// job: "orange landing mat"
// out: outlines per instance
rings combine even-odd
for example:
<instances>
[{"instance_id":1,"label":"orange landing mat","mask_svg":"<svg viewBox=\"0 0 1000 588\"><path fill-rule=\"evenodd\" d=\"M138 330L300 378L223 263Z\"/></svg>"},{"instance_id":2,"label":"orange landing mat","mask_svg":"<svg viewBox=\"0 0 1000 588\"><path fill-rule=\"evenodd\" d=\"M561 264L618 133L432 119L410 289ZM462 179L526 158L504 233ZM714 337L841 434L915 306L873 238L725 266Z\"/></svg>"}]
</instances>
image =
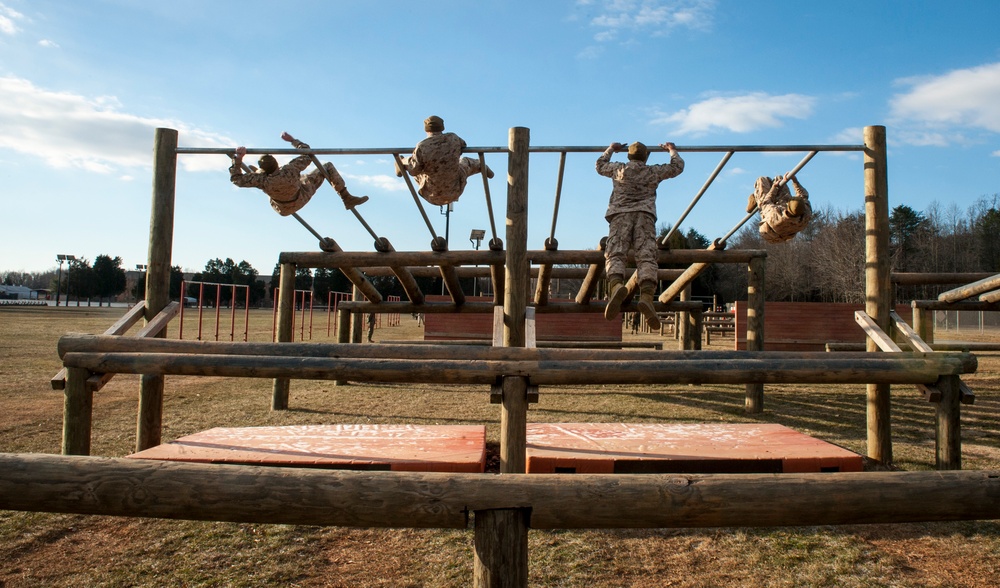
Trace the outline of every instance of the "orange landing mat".
<instances>
[{"instance_id":1,"label":"orange landing mat","mask_svg":"<svg viewBox=\"0 0 1000 588\"><path fill-rule=\"evenodd\" d=\"M178 439L128 456L133 458L191 462L372 470L459 472L485 472L485 426L431 426L382 424L378 425L317 425L228 428L215 428Z\"/></svg>"},{"instance_id":2,"label":"orange landing mat","mask_svg":"<svg viewBox=\"0 0 1000 588\"><path fill-rule=\"evenodd\" d=\"M777 424L631 424L609 423L553 423L549 424L527 424L527 473L734 473L831 472L862 471L863 462L860 455Z\"/></svg>"}]
</instances>

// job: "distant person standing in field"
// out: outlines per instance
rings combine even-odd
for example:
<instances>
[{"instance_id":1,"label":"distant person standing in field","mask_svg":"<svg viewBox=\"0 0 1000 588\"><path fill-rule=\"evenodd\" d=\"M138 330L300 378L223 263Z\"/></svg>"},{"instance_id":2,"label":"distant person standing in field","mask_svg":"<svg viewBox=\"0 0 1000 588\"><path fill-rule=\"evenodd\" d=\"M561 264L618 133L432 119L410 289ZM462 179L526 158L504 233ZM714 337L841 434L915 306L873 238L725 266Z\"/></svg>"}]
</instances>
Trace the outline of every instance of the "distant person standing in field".
<instances>
[{"instance_id":1,"label":"distant person standing in field","mask_svg":"<svg viewBox=\"0 0 1000 588\"><path fill-rule=\"evenodd\" d=\"M605 218L609 223L609 235L605 250L606 264L605 268L609 283L609 300L605 310L605 317L608 321L616 318L628 293L624 283L627 254L632 249L637 269L640 295L637 307L646 319L651 329L657 330L660 325L653 303L657 279L656 208L657 186L664 180L678 176L684 169L684 162L670 141L659 146L670 153L670 162L666 164L647 165L649 150L642 142L635 142L628 146L628 163L610 162L612 154L622 151L625 147L622 143L613 142L596 161L596 169L599 174L613 179L613 188Z\"/></svg>"},{"instance_id":2,"label":"distant person standing in field","mask_svg":"<svg viewBox=\"0 0 1000 588\"><path fill-rule=\"evenodd\" d=\"M485 171L488 178L494 177L493 171L479 160L461 156L467 145L465 141L454 133L444 133L444 120L437 116L431 116L424 120L424 127L427 137L417 144L411 157L402 157L403 170L396 166L396 176L401 177L404 170L410 175L415 177L419 186L418 194L433 205L446 205L459 199L467 184L467 177Z\"/></svg>"},{"instance_id":3,"label":"distant person standing in field","mask_svg":"<svg viewBox=\"0 0 1000 588\"><path fill-rule=\"evenodd\" d=\"M307 204L318 189L327 180L322 170L316 168L308 174L301 174L312 162L312 155L300 155L283 166L279 166L276 159L270 154L262 155L258 161L259 168L250 167L251 173L245 173L243 167L243 159L246 154L246 146L238 146L230 170L230 179L233 184L242 188L259 188L269 196L272 208L282 216L287 216L298 211ZM340 196L346 209L351 209L368 201L368 196L356 197L350 194L343 179L331 162L327 162L323 166L333 186ZM296 140L287 133L283 133L281 138L290 142L297 148L308 149L308 145Z\"/></svg>"},{"instance_id":4,"label":"distant person standing in field","mask_svg":"<svg viewBox=\"0 0 1000 588\"><path fill-rule=\"evenodd\" d=\"M779 175L772 179L768 177L759 177L755 184L755 190L748 198L747 212L752 213L756 207L760 212L759 234L769 243L780 243L790 240L807 226L813 215L807 192L794 175L788 178L795 188L795 197L791 195L784 176Z\"/></svg>"},{"instance_id":5,"label":"distant person standing in field","mask_svg":"<svg viewBox=\"0 0 1000 588\"><path fill-rule=\"evenodd\" d=\"M367 340L369 343L373 342L373 335L375 328L376 322L376 318L374 313L369 313L367 320L368 327Z\"/></svg>"}]
</instances>

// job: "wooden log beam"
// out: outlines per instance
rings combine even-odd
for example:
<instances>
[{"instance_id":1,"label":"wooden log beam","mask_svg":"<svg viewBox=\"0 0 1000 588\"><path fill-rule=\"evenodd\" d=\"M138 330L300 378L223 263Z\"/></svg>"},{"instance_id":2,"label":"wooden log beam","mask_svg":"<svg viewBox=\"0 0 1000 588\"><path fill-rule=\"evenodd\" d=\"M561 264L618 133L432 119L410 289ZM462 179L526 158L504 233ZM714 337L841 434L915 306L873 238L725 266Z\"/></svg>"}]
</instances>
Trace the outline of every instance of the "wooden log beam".
<instances>
[{"instance_id":1,"label":"wooden log beam","mask_svg":"<svg viewBox=\"0 0 1000 588\"><path fill-rule=\"evenodd\" d=\"M992 303L977 301L966 300L955 302L947 302L932 300L914 300L911 305L914 309L933 310L975 311L1000 311L1000 303Z\"/></svg>"},{"instance_id":2,"label":"wooden log beam","mask_svg":"<svg viewBox=\"0 0 1000 588\"><path fill-rule=\"evenodd\" d=\"M532 385L686 384L803 383L829 384L868 383L891 384L933 384L940 376L967 373L967 361L959 354L873 354L868 358L857 359L819 351L822 359L725 359L649 360L641 363L610 360L530 361L432 359L415 360L387 359L252 356L151 353L96 353L76 352L63 355L64 366L104 372L173 375L367 381L404 383L413 382L480 385L493 383L499 377L527 377Z\"/></svg>"},{"instance_id":3,"label":"wooden log beam","mask_svg":"<svg viewBox=\"0 0 1000 588\"><path fill-rule=\"evenodd\" d=\"M987 292L1000 288L1000 274L998 274L942 293L938 296L938 300L944 302L957 302Z\"/></svg>"},{"instance_id":4,"label":"wooden log beam","mask_svg":"<svg viewBox=\"0 0 1000 588\"><path fill-rule=\"evenodd\" d=\"M891 272L890 279L894 284L903 286L920 285L936 285L967 284L971 282L988 278L996 274L982 272L970 273L937 273L931 272L927 273L909 272Z\"/></svg>"},{"instance_id":5,"label":"wooden log beam","mask_svg":"<svg viewBox=\"0 0 1000 588\"><path fill-rule=\"evenodd\" d=\"M585 474L534 474L529 476L372 471L368 472L186 463L134 459L3 453L0 457L0 509L7 510L193 520L364 527L430 528L467 528L469 511L530 508L531 529L755 527L893 523L1000 519L1000 471L941 471L769 474L651 474L629 475Z\"/></svg>"},{"instance_id":6,"label":"wooden log beam","mask_svg":"<svg viewBox=\"0 0 1000 588\"><path fill-rule=\"evenodd\" d=\"M539 362L606 359L619 362L640 361L659 361L668 362L692 360L735 361L799 360L822 362L831 358L826 352L808 351L750 351L728 350L689 351L679 350L659 351L625 350L543 349L468 346L457 350L453 342L421 342L419 346L392 342L378 345L384 357L398 359L452 359L457 358L482 360L533 361ZM149 339L137 340L125 337L83 334L66 334L59 339L57 350L60 357L73 352L105 353L116 352L254 356L340 358L370 358L370 348L348 343L326 343L292 342L287 343L208 341L166 339ZM930 356L961 360L965 373L975 372L977 365L976 356L963 352L941 352ZM861 360L882 357L866 352L846 352L837 354L838 359ZM924 353L903 353L902 357L926 357Z\"/></svg>"}]
</instances>

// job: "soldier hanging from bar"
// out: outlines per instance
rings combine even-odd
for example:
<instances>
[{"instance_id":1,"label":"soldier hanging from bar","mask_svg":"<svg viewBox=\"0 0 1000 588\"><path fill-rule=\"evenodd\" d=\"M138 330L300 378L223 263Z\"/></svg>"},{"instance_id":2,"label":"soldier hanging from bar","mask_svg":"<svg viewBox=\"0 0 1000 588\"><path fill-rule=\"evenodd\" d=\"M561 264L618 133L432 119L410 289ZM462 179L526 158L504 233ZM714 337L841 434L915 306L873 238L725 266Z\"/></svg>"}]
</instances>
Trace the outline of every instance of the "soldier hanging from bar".
<instances>
[{"instance_id":1,"label":"soldier hanging from bar","mask_svg":"<svg viewBox=\"0 0 1000 588\"><path fill-rule=\"evenodd\" d=\"M812 211L807 192L794 175L789 177L779 175L772 179L763 175L756 180L754 192L748 197L747 212L752 213L756 207L760 212L759 232L764 239L771 243L780 243L790 240L807 226L812 217ZM793 197L787 185L790 180L795 189L795 196Z\"/></svg>"}]
</instances>

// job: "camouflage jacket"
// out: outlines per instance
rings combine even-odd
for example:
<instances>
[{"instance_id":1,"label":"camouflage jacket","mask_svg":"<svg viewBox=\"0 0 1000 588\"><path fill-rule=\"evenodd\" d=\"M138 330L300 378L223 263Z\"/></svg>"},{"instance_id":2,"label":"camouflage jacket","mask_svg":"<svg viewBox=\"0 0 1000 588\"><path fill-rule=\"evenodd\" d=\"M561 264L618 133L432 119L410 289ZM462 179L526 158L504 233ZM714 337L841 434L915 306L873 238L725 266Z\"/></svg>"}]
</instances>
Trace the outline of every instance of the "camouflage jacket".
<instances>
[{"instance_id":1,"label":"camouflage jacket","mask_svg":"<svg viewBox=\"0 0 1000 588\"><path fill-rule=\"evenodd\" d=\"M437 201L452 202L463 192L467 182L467 172L459 165L466 142L454 133L437 133L426 138L418 143L407 165L408 172L417 179L421 196L433 203Z\"/></svg>"},{"instance_id":2,"label":"camouflage jacket","mask_svg":"<svg viewBox=\"0 0 1000 588\"><path fill-rule=\"evenodd\" d=\"M302 185L301 174L312 162L310 155L301 155L282 166L273 174L268 175L261 172L245 173L239 165L235 164L230 167L231 181L234 185L244 188L259 188L270 197L272 206L280 214L286 216L302 207L296 205L300 199L300 192Z\"/></svg>"},{"instance_id":3,"label":"camouflage jacket","mask_svg":"<svg viewBox=\"0 0 1000 588\"><path fill-rule=\"evenodd\" d=\"M599 174L613 179L613 188L605 218L610 220L612 216L627 212L645 212L656 218L656 193L658 185L663 180L675 177L682 173L684 168L684 160L678 155L672 155L669 163L650 165L637 161L630 161L626 163L610 161L613 151L609 148L597 159L596 169Z\"/></svg>"}]
</instances>

